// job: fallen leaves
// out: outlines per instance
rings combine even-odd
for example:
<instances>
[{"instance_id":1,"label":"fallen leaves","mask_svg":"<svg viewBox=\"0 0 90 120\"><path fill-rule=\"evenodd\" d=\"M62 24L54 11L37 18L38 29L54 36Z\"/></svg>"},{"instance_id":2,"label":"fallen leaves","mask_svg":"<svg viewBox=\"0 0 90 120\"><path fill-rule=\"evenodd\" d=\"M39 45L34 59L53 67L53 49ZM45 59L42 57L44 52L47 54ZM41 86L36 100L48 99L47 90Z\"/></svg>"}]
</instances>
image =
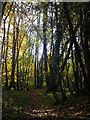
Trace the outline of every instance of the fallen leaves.
<instances>
[{"instance_id":1,"label":"fallen leaves","mask_svg":"<svg viewBox=\"0 0 90 120\"><path fill-rule=\"evenodd\" d=\"M25 120L90 120L87 118L90 118L90 102L85 97L81 98L78 101L75 97L74 100L74 102L68 102L68 101L63 104L58 105L60 106L55 107L54 105L50 106L48 104L48 100L50 99L47 99L47 101L43 106L42 99L43 96L37 93L37 90L34 88L32 88L28 91L18 91L18 93L13 92L13 95L9 92L10 93L6 92L4 97L3 98L3 119L1 120L20 120L24 119ZM76 99L76 102L75 100Z\"/></svg>"}]
</instances>

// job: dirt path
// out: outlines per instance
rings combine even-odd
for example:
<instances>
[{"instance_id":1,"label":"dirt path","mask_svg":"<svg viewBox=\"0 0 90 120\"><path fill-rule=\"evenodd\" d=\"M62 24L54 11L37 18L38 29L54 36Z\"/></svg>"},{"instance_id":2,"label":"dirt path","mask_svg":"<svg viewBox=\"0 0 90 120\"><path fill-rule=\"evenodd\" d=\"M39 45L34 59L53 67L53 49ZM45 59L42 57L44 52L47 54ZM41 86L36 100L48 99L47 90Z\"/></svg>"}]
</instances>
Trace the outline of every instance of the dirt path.
<instances>
[{"instance_id":1,"label":"dirt path","mask_svg":"<svg viewBox=\"0 0 90 120\"><path fill-rule=\"evenodd\" d=\"M66 102L66 103L57 107L53 106L54 105L49 105L49 103L53 103L52 100L54 98L46 96L43 95L43 91L39 90L39 91L34 88L31 88L29 91L7 92L4 91L3 94L3 119L1 120L90 120L90 105L89 101L85 98L79 98L79 100L74 101L71 103Z\"/></svg>"}]
</instances>

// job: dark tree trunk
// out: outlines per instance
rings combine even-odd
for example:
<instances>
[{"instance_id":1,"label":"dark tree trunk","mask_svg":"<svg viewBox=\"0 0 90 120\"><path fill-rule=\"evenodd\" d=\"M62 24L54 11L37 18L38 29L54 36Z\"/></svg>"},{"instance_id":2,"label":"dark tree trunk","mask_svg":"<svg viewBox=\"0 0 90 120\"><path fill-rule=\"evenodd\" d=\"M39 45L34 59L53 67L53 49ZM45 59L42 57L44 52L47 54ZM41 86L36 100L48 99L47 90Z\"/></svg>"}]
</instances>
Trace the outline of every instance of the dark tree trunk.
<instances>
[{"instance_id":1,"label":"dark tree trunk","mask_svg":"<svg viewBox=\"0 0 90 120\"><path fill-rule=\"evenodd\" d=\"M75 51L75 57L76 69L76 79L75 81L77 94L78 96L80 92L79 89L79 73L78 66L79 68L78 63L78 59Z\"/></svg>"},{"instance_id":2,"label":"dark tree trunk","mask_svg":"<svg viewBox=\"0 0 90 120\"><path fill-rule=\"evenodd\" d=\"M42 87L43 83L43 53L40 61L40 75L41 73L40 78L40 87Z\"/></svg>"},{"instance_id":3,"label":"dark tree trunk","mask_svg":"<svg viewBox=\"0 0 90 120\"><path fill-rule=\"evenodd\" d=\"M37 73L37 87L39 87L39 70L38 57L38 46L36 46L36 50L37 58L37 69L36 67L37 71L36 69Z\"/></svg>"},{"instance_id":4,"label":"dark tree trunk","mask_svg":"<svg viewBox=\"0 0 90 120\"><path fill-rule=\"evenodd\" d=\"M29 75L29 69L28 67L27 74L28 72L27 83L27 87L28 89L28 85Z\"/></svg>"},{"instance_id":5,"label":"dark tree trunk","mask_svg":"<svg viewBox=\"0 0 90 120\"><path fill-rule=\"evenodd\" d=\"M18 60L17 60L17 90L19 90L19 70L18 70ZM18 42L17 42L17 51L18 51ZM18 40L17 40L18 41Z\"/></svg>"},{"instance_id":6,"label":"dark tree trunk","mask_svg":"<svg viewBox=\"0 0 90 120\"><path fill-rule=\"evenodd\" d=\"M15 85L14 78L15 64L15 57L16 49L16 45L15 32L15 28L16 18L14 17L13 30L13 37L12 50L12 71L11 76L10 89L13 87L15 91Z\"/></svg>"},{"instance_id":7,"label":"dark tree trunk","mask_svg":"<svg viewBox=\"0 0 90 120\"><path fill-rule=\"evenodd\" d=\"M7 59L8 47L9 34L10 22L9 20L7 35L7 42L6 53L5 60L5 64L6 76L6 86L5 84L7 90L8 88L8 79L7 66Z\"/></svg>"},{"instance_id":8,"label":"dark tree trunk","mask_svg":"<svg viewBox=\"0 0 90 120\"><path fill-rule=\"evenodd\" d=\"M23 74L22 78L23 76L22 81L23 89L25 89L25 78L24 80L25 75L24 71L25 67L24 54L23 52Z\"/></svg>"},{"instance_id":9,"label":"dark tree trunk","mask_svg":"<svg viewBox=\"0 0 90 120\"><path fill-rule=\"evenodd\" d=\"M18 41L19 29L19 25L20 19L19 19L16 31L17 31L16 37L17 47L17 90L19 90L19 75L18 64L19 64L18 61L18 52L19 50L18 45Z\"/></svg>"},{"instance_id":10,"label":"dark tree trunk","mask_svg":"<svg viewBox=\"0 0 90 120\"><path fill-rule=\"evenodd\" d=\"M36 87L37 82L36 84L36 50L35 52L35 57L34 68L34 84Z\"/></svg>"},{"instance_id":11,"label":"dark tree trunk","mask_svg":"<svg viewBox=\"0 0 90 120\"><path fill-rule=\"evenodd\" d=\"M22 73L21 66L21 62L20 64L20 88L22 91Z\"/></svg>"},{"instance_id":12,"label":"dark tree trunk","mask_svg":"<svg viewBox=\"0 0 90 120\"><path fill-rule=\"evenodd\" d=\"M89 18L90 12L89 7L87 4L85 7L84 14L85 20L85 24L84 37L84 43L83 41L84 45L83 43L84 49L84 56L86 68L87 74L87 91L90 95L90 56L89 58L90 54L90 49L88 48L90 48L89 44L90 34L90 27L89 29L90 23L90 16Z\"/></svg>"},{"instance_id":13,"label":"dark tree trunk","mask_svg":"<svg viewBox=\"0 0 90 120\"><path fill-rule=\"evenodd\" d=\"M47 4L44 4L45 7L43 9L43 42L44 46L43 50L44 56L44 63L45 73L46 77L45 75L46 81L46 83L48 87L48 82L47 71L48 73L47 64L47 43L46 45L47 40L46 36L47 24Z\"/></svg>"},{"instance_id":14,"label":"dark tree trunk","mask_svg":"<svg viewBox=\"0 0 90 120\"><path fill-rule=\"evenodd\" d=\"M28 82L27 81L28 77L27 76L27 67L26 65L25 77L25 82L26 83ZM25 86L26 88L26 85L27 84L25 84ZM28 88L28 83L27 85Z\"/></svg>"},{"instance_id":15,"label":"dark tree trunk","mask_svg":"<svg viewBox=\"0 0 90 120\"><path fill-rule=\"evenodd\" d=\"M3 17L6 5L7 5L7 2L4 2L4 3L0 1L0 13L1 11L0 20L0 27L1 25L1 21Z\"/></svg>"},{"instance_id":16,"label":"dark tree trunk","mask_svg":"<svg viewBox=\"0 0 90 120\"><path fill-rule=\"evenodd\" d=\"M81 67L84 78L86 84L87 90L87 91L90 91L90 86L89 88L90 84L90 80L89 82L88 77L85 70L85 67L82 60L81 55L80 48L76 40L75 33L74 29L73 31L73 27L69 14L68 7L66 3L62 3L64 4L64 8L67 20L69 24L70 30L70 34L71 34L73 38L73 42L75 46L75 49L79 63L80 63L80 67ZM78 27L78 24L75 26ZM89 93L90 93L90 92L89 92Z\"/></svg>"},{"instance_id":17,"label":"dark tree trunk","mask_svg":"<svg viewBox=\"0 0 90 120\"><path fill-rule=\"evenodd\" d=\"M73 71L75 81L73 91L74 89L77 95L79 94L78 88L79 90L78 86L77 75L75 68L75 62L76 62L74 58L75 58L75 55L73 49L72 47L72 59Z\"/></svg>"},{"instance_id":18,"label":"dark tree trunk","mask_svg":"<svg viewBox=\"0 0 90 120\"><path fill-rule=\"evenodd\" d=\"M82 83L82 74L80 69L80 94L84 94L82 92L83 88Z\"/></svg>"},{"instance_id":19,"label":"dark tree trunk","mask_svg":"<svg viewBox=\"0 0 90 120\"><path fill-rule=\"evenodd\" d=\"M69 62L67 62L66 65L66 74L67 82L67 86L69 90L69 93L71 91L70 86L69 78L68 74L69 70Z\"/></svg>"},{"instance_id":20,"label":"dark tree trunk","mask_svg":"<svg viewBox=\"0 0 90 120\"><path fill-rule=\"evenodd\" d=\"M55 5L56 13L55 11L56 21L56 37L57 35L56 39L55 48L56 46L55 53L55 57L56 55L55 60L55 64L56 62L55 69L55 74L58 75L58 84L59 82L61 93L64 100L65 98L65 94L63 90L61 78L61 75L59 73L59 51L60 43L62 39L63 34L62 33L62 27L60 22L60 20L58 25L58 10L56 2L55 1ZM59 30L59 28L60 28L60 29Z\"/></svg>"}]
</instances>

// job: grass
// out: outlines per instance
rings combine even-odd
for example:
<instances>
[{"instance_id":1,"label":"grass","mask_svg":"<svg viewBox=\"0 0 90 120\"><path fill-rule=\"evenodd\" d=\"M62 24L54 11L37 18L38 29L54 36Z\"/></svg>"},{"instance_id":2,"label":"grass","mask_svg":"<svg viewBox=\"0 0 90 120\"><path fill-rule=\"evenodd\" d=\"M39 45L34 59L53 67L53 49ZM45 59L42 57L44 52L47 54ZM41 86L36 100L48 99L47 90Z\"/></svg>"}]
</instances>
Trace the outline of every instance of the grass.
<instances>
[{"instance_id":1,"label":"grass","mask_svg":"<svg viewBox=\"0 0 90 120\"><path fill-rule=\"evenodd\" d=\"M2 107L8 107L6 106L10 104L9 103L12 105L19 107L23 107L22 108L26 106L27 103L28 105L28 97L26 93L26 91L3 91L2 97L3 103L4 104L6 104Z\"/></svg>"},{"instance_id":2,"label":"grass","mask_svg":"<svg viewBox=\"0 0 90 120\"><path fill-rule=\"evenodd\" d=\"M55 101L52 95L53 94L49 94L46 96L44 95L45 89L36 89L32 87L31 87L29 91L23 91L25 90L20 91L16 91L10 90L12 91L7 91L3 90L2 98L3 102L2 106L4 110L5 109L9 108L9 106L14 108L15 109L20 110L18 109L23 109L31 104L38 104L38 102L41 108L42 106L42 108L45 107L43 108L47 107L51 107L52 105L52 103L53 105ZM38 99L39 101L40 99L40 104L39 102Z\"/></svg>"},{"instance_id":3,"label":"grass","mask_svg":"<svg viewBox=\"0 0 90 120\"><path fill-rule=\"evenodd\" d=\"M3 120L12 120L17 117L18 118L20 119L19 116L23 116L23 112L22 111L26 110L24 109L28 110L39 109L43 109L52 107L53 102L54 104L54 99L51 94L47 96L46 96L43 94L45 90L46 89L36 89L33 87L31 87L29 91L21 90L23 91L19 90L21 91L12 91L14 90L9 91L3 90L2 97L2 102L3 116Z\"/></svg>"},{"instance_id":4,"label":"grass","mask_svg":"<svg viewBox=\"0 0 90 120\"><path fill-rule=\"evenodd\" d=\"M20 91L16 91L10 90L12 91L7 91L3 90L2 96L2 100L3 116L3 120L11 120L18 119L16 120L24 119L25 116L25 120L26 120L28 116L26 117L24 112L26 111L30 112L34 110L35 109L39 110L44 109L42 110L49 109L54 109L55 111L56 113L56 111L60 112L59 115L64 116L89 116L90 114L90 97L85 96L75 97L76 96L72 97L69 97L67 101L65 103L61 103L57 106L54 106L55 101L52 94L51 93L46 96L45 97L44 93L46 90L46 88L38 89L34 89L36 88L32 87L28 90L30 91L23 91L25 90ZM51 114L53 113L48 113Z\"/></svg>"},{"instance_id":5,"label":"grass","mask_svg":"<svg viewBox=\"0 0 90 120\"><path fill-rule=\"evenodd\" d=\"M45 86L42 90L42 88L36 90L36 91L41 97L41 103L43 107L47 106L48 107L52 107L53 104L54 106L55 100L53 97L53 94L51 93L47 94L49 95L44 95L44 94L46 90Z\"/></svg>"}]
</instances>

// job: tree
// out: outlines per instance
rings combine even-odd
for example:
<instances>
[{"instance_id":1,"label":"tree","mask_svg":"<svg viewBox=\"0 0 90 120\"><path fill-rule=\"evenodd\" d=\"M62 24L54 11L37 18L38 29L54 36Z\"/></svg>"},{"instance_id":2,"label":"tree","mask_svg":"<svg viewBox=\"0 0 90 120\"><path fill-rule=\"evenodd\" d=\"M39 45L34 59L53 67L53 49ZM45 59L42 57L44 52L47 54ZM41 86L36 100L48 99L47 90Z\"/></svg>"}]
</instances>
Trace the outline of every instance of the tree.
<instances>
[{"instance_id":1,"label":"tree","mask_svg":"<svg viewBox=\"0 0 90 120\"><path fill-rule=\"evenodd\" d=\"M16 88L15 87L14 77L15 65L15 61L16 47L16 39L15 32L16 26L15 28L16 21L16 17L14 15L13 28L13 36L12 49L12 71L11 76L10 89L13 87L15 91Z\"/></svg>"},{"instance_id":2,"label":"tree","mask_svg":"<svg viewBox=\"0 0 90 120\"><path fill-rule=\"evenodd\" d=\"M48 4L47 3L43 3L43 46L44 60L44 65L46 77L45 75L46 79L47 87L48 85L48 79L47 74L48 70L47 65L47 42L46 44L47 40L46 34L47 26L47 8Z\"/></svg>"}]
</instances>

